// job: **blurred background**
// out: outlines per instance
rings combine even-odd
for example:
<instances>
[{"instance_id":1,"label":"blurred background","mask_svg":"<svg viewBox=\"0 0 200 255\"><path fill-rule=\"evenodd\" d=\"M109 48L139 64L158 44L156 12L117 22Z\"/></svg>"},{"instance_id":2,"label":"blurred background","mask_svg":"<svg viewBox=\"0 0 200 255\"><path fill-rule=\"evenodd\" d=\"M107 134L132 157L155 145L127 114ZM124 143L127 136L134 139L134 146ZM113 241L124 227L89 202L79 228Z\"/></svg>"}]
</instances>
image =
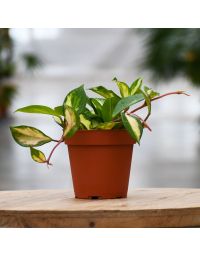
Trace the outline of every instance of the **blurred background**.
<instances>
[{"instance_id":1,"label":"blurred background","mask_svg":"<svg viewBox=\"0 0 200 255\"><path fill-rule=\"evenodd\" d=\"M23 124L37 127L55 139L60 136L61 131L49 116L14 113L15 109L32 104L42 104L54 107L61 104L66 94L73 88L84 83L86 88L97 85L104 85L116 90L115 85L111 80L115 76L120 80L130 83L138 77L143 77L145 84L163 93L175 90L186 90L192 97L179 96L175 95L153 103L152 115L149 122L153 132L151 133L145 130L140 147L136 145L134 149L131 176L129 189L140 187L187 187L200 188L200 134L199 130L200 120L200 29L0 29L0 190L59 188L72 190L72 184L68 154L66 146L62 144L54 154L52 160L54 166L49 169L44 165L35 163L31 158L28 149L18 146L10 135L9 126ZM52 145L48 144L41 149L47 154L51 151Z\"/></svg>"}]
</instances>

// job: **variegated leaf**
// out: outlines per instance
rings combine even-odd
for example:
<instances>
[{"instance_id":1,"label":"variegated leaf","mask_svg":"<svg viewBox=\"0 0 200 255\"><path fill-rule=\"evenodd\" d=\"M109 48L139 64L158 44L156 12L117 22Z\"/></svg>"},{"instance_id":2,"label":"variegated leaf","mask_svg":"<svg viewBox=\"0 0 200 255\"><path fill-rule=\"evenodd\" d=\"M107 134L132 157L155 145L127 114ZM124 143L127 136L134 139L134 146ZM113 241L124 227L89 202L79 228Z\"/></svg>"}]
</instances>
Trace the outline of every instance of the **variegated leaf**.
<instances>
[{"instance_id":1,"label":"variegated leaf","mask_svg":"<svg viewBox=\"0 0 200 255\"><path fill-rule=\"evenodd\" d=\"M95 113L100 117L102 117L102 107L105 101L105 99L99 98L91 98L90 100L90 104L94 110Z\"/></svg>"},{"instance_id":2,"label":"variegated leaf","mask_svg":"<svg viewBox=\"0 0 200 255\"><path fill-rule=\"evenodd\" d=\"M65 104L65 109L64 114L65 114L64 118L65 116L65 120L64 137L65 137L69 138L74 135L77 130L79 129L79 125L80 123L78 114L70 107L66 105Z\"/></svg>"},{"instance_id":3,"label":"variegated leaf","mask_svg":"<svg viewBox=\"0 0 200 255\"><path fill-rule=\"evenodd\" d=\"M142 80L143 79L139 78L133 82L130 87L130 94L133 95L137 93L137 91L138 93L142 85Z\"/></svg>"},{"instance_id":4,"label":"variegated leaf","mask_svg":"<svg viewBox=\"0 0 200 255\"><path fill-rule=\"evenodd\" d=\"M107 122L103 123L99 123L96 127L96 129L106 130L110 130L113 129L117 124L118 126L118 122Z\"/></svg>"},{"instance_id":5,"label":"variegated leaf","mask_svg":"<svg viewBox=\"0 0 200 255\"><path fill-rule=\"evenodd\" d=\"M51 138L43 133L43 132L33 127L27 126L18 126L14 127L10 127L11 132L13 137L18 144L25 147L35 147L40 146L44 144L52 141L52 138Z\"/></svg>"},{"instance_id":6,"label":"variegated leaf","mask_svg":"<svg viewBox=\"0 0 200 255\"><path fill-rule=\"evenodd\" d=\"M100 120L97 118L93 118L91 121L91 129L96 129L97 127L102 121L100 118Z\"/></svg>"},{"instance_id":7,"label":"variegated leaf","mask_svg":"<svg viewBox=\"0 0 200 255\"><path fill-rule=\"evenodd\" d=\"M146 85L144 88L144 90L148 95L150 99L154 99L153 98L158 96L161 94L157 92L152 89L147 87Z\"/></svg>"},{"instance_id":8,"label":"variegated leaf","mask_svg":"<svg viewBox=\"0 0 200 255\"><path fill-rule=\"evenodd\" d=\"M87 109L89 108L85 108L84 112L83 110L83 115L88 119L92 119L96 117L97 117L97 116L94 110L90 109L92 110Z\"/></svg>"},{"instance_id":9,"label":"variegated leaf","mask_svg":"<svg viewBox=\"0 0 200 255\"><path fill-rule=\"evenodd\" d=\"M88 119L87 118L84 114L80 114L80 123L88 130L92 129L91 128L91 121Z\"/></svg>"},{"instance_id":10,"label":"variegated leaf","mask_svg":"<svg viewBox=\"0 0 200 255\"><path fill-rule=\"evenodd\" d=\"M135 117L136 116L131 116L122 112L121 115L124 126L134 140L139 144L140 144L140 140L143 132L143 126L139 118Z\"/></svg>"},{"instance_id":11,"label":"variegated leaf","mask_svg":"<svg viewBox=\"0 0 200 255\"><path fill-rule=\"evenodd\" d=\"M42 151L35 149L31 147L30 146L30 150L32 159L38 163L44 163L46 162L46 158L44 153Z\"/></svg>"},{"instance_id":12,"label":"variegated leaf","mask_svg":"<svg viewBox=\"0 0 200 255\"><path fill-rule=\"evenodd\" d=\"M53 116L55 117L53 117L55 122L63 128L64 127L64 123L61 117Z\"/></svg>"},{"instance_id":13,"label":"variegated leaf","mask_svg":"<svg viewBox=\"0 0 200 255\"><path fill-rule=\"evenodd\" d=\"M75 89L70 92L69 93L66 97L63 104L65 110L65 106L68 106L72 108L79 114L83 112L88 101L88 98L85 92L84 87L82 84L81 86Z\"/></svg>"},{"instance_id":14,"label":"variegated leaf","mask_svg":"<svg viewBox=\"0 0 200 255\"><path fill-rule=\"evenodd\" d=\"M112 81L115 81L120 91L120 93L122 97L126 97L130 95L129 90L129 86L124 82L118 81L116 77L112 79L114 80Z\"/></svg>"},{"instance_id":15,"label":"variegated leaf","mask_svg":"<svg viewBox=\"0 0 200 255\"><path fill-rule=\"evenodd\" d=\"M115 107L118 102L118 100L117 99L113 97L114 98L110 98L106 99L102 107L102 117L105 122L109 122L112 121L112 117L113 111Z\"/></svg>"},{"instance_id":16,"label":"variegated leaf","mask_svg":"<svg viewBox=\"0 0 200 255\"><path fill-rule=\"evenodd\" d=\"M140 91L143 95L148 109L148 113L147 117L150 116L151 112L151 100L149 96L145 91L141 90Z\"/></svg>"},{"instance_id":17,"label":"variegated leaf","mask_svg":"<svg viewBox=\"0 0 200 255\"><path fill-rule=\"evenodd\" d=\"M90 90L100 95L105 98L108 98L115 97L119 99L119 96L116 94L111 90L109 90L102 86L98 86L96 87L90 88Z\"/></svg>"}]
</instances>

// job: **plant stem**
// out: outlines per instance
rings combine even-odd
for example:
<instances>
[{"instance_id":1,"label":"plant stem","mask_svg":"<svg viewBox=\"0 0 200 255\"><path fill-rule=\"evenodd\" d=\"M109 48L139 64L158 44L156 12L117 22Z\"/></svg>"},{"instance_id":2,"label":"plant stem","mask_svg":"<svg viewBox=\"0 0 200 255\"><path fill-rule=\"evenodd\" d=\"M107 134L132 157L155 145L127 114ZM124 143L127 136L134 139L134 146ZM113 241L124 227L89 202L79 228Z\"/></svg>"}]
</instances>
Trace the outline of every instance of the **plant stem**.
<instances>
[{"instance_id":1,"label":"plant stem","mask_svg":"<svg viewBox=\"0 0 200 255\"><path fill-rule=\"evenodd\" d=\"M56 145L55 145L50 153L50 154L47 160L46 161L47 165L52 165L50 162L50 160L52 156L52 155L55 150L64 140L63 135L60 140L58 140Z\"/></svg>"},{"instance_id":2,"label":"plant stem","mask_svg":"<svg viewBox=\"0 0 200 255\"><path fill-rule=\"evenodd\" d=\"M145 120L144 120L139 116L135 114L132 114L141 120L144 127L146 127L149 131L153 131L152 130L146 122ZM129 113L128 115L130 115Z\"/></svg>"},{"instance_id":3,"label":"plant stem","mask_svg":"<svg viewBox=\"0 0 200 255\"><path fill-rule=\"evenodd\" d=\"M162 98L166 96L177 94L182 94L187 96L191 96L183 91L174 91L176 92L171 92L164 94L161 95L152 99L151 101L152 101Z\"/></svg>"},{"instance_id":4,"label":"plant stem","mask_svg":"<svg viewBox=\"0 0 200 255\"><path fill-rule=\"evenodd\" d=\"M191 96L189 95L183 91L174 91L176 92L171 92L164 94L161 95L152 99L151 101L153 101L157 100L166 96L177 94L182 94L187 96ZM128 113L131 114L147 106L145 101L143 104L130 112ZM150 115L148 114L144 120L145 121L147 120Z\"/></svg>"},{"instance_id":5,"label":"plant stem","mask_svg":"<svg viewBox=\"0 0 200 255\"><path fill-rule=\"evenodd\" d=\"M52 139L53 142L59 142L61 140Z\"/></svg>"}]
</instances>

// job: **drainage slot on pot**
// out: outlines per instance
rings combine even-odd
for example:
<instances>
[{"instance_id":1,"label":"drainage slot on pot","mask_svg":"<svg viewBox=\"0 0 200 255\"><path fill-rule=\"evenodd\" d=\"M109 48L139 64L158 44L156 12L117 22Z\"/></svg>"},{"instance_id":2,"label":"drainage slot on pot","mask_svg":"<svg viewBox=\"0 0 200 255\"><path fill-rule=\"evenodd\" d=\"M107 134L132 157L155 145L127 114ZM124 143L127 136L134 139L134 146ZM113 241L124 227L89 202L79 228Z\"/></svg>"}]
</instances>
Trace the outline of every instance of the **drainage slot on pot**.
<instances>
[{"instance_id":1,"label":"drainage slot on pot","mask_svg":"<svg viewBox=\"0 0 200 255\"><path fill-rule=\"evenodd\" d=\"M101 197L99 196L90 196L89 199L98 200L96 199L101 199Z\"/></svg>"}]
</instances>

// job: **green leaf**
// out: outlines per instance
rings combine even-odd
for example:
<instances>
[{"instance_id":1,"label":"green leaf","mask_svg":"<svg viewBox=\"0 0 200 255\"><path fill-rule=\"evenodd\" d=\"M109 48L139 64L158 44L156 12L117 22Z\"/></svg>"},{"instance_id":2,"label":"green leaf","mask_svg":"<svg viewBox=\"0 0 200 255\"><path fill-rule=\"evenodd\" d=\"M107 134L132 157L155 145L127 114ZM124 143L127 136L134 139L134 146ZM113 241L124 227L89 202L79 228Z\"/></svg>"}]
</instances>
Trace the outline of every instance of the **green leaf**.
<instances>
[{"instance_id":1,"label":"green leaf","mask_svg":"<svg viewBox=\"0 0 200 255\"><path fill-rule=\"evenodd\" d=\"M112 81L115 81L120 91L120 93L122 97L126 97L130 95L129 90L129 86L124 82L118 81L116 77L112 79L114 80Z\"/></svg>"},{"instance_id":2,"label":"green leaf","mask_svg":"<svg viewBox=\"0 0 200 255\"><path fill-rule=\"evenodd\" d=\"M104 123L99 123L96 127L96 129L106 130L110 130L114 128L116 124L117 125L119 123L115 122L106 122Z\"/></svg>"},{"instance_id":3,"label":"green leaf","mask_svg":"<svg viewBox=\"0 0 200 255\"><path fill-rule=\"evenodd\" d=\"M29 105L31 106L27 106L22 108L17 109L16 112L32 113L41 114L46 114L55 116L59 116L59 114L53 109L49 107L41 105Z\"/></svg>"},{"instance_id":4,"label":"green leaf","mask_svg":"<svg viewBox=\"0 0 200 255\"><path fill-rule=\"evenodd\" d=\"M91 128L91 121L88 119L87 118L84 114L80 114L80 123L83 124L84 127L88 130L92 129Z\"/></svg>"},{"instance_id":5,"label":"green leaf","mask_svg":"<svg viewBox=\"0 0 200 255\"><path fill-rule=\"evenodd\" d=\"M115 107L118 101L118 99L117 99L113 97L114 98L110 98L106 99L102 107L102 117L105 122L108 122L112 120L112 114Z\"/></svg>"},{"instance_id":6,"label":"green leaf","mask_svg":"<svg viewBox=\"0 0 200 255\"><path fill-rule=\"evenodd\" d=\"M148 94L144 91L140 90L140 91L143 95L145 99L146 104L148 109L148 115L147 115L148 117L151 113L151 100Z\"/></svg>"},{"instance_id":7,"label":"green leaf","mask_svg":"<svg viewBox=\"0 0 200 255\"><path fill-rule=\"evenodd\" d=\"M70 138L71 137L72 137L79 128L80 121L79 118L78 114L70 107L66 105L65 106L65 120L64 137Z\"/></svg>"},{"instance_id":8,"label":"green leaf","mask_svg":"<svg viewBox=\"0 0 200 255\"><path fill-rule=\"evenodd\" d=\"M144 96L141 94L137 94L132 96L131 96L124 98L123 98L118 102L113 111L113 115L112 113L113 118L117 116L118 113L119 115L119 113L132 105L133 105L143 100L144 100Z\"/></svg>"},{"instance_id":9,"label":"green leaf","mask_svg":"<svg viewBox=\"0 0 200 255\"><path fill-rule=\"evenodd\" d=\"M108 98L115 97L119 99L119 96L116 94L111 90L109 90L102 86L99 86L95 87L88 89L90 90L104 97L104 98Z\"/></svg>"},{"instance_id":10,"label":"green leaf","mask_svg":"<svg viewBox=\"0 0 200 255\"><path fill-rule=\"evenodd\" d=\"M83 115L88 119L92 119L96 117L97 117L97 116L93 110L90 110L86 108L85 109L83 112Z\"/></svg>"},{"instance_id":11,"label":"green leaf","mask_svg":"<svg viewBox=\"0 0 200 255\"><path fill-rule=\"evenodd\" d=\"M11 132L13 137L18 144L25 147L35 147L40 146L44 144L52 141L52 138L51 138L43 133L43 132L33 127L27 126L18 126L14 127L10 127Z\"/></svg>"},{"instance_id":12,"label":"green leaf","mask_svg":"<svg viewBox=\"0 0 200 255\"><path fill-rule=\"evenodd\" d=\"M81 86L69 92L65 99L63 105L65 109L65 105L66 105L72 108L79 114L83 112L88 101L88 98L86 94L84 89L84 85L81 85Z\"/></svg>"},{"instance_id":13,"label":"green leaf","mask_svg":"<svg viewBox=\"0 0 200 255\"><path fill-rule=\"evenodd\" d=\"M142 85L142 81L143 82L141 78L139 78L133 82L130 87L130 94L133 95L137 93L137 91L138 93Z\"/></svg>"},{"instance_id":14,"label":"green leaf","mask_svg":"<svg viewBox=\"0 0 200 255\"><path fill-rule=\"evenodd\" d=\"M105 99L95 98L91 98L90 101L91 105L94 110L95 113L100 117L102 117L102 108L103 104L105 101Z\"/></svg>"},{"instance_id":15,"label":"green leaf","mask_svg":"<svg viewBox=\"0 0 200 255\"><path fill-rule=\"evenodd\" d=\"M59 106L58 106L54 108L55 112L60 116L60 115L63 116L64 116L64 110L63 105Z\"/></svg>"},{"instance_id":16,"label":"green leaf","mask_svg":"<svg viewBox=\"0 0 200 255\"><path fill-rule=\"evenodd\" d=\"M100 124L102 120L100 120L96 118L95 118L91 120L91 129L96 129L96 127Z\"/></svg>"},{"instance_id":17,"label":"green leaf","mask_svg":"<svg viewBox=\"0 0 200 255\"><path fill-rule=\"evenodd\" d=\"M95 102L99 102L97 103L100 104L102 107L106 99L102 98L90 98L90 102L93 103L93 101Z\"/></svg>"},{"instance_id":18,"label":"green leaf","mask_svg":"<svg viewBox=\"0 0 200 255\"><path fill-rule=\"evenodd\" d=\"M38 163L44 163L46 162L46 158L43 152L39 150L35 149L31 147L30 146L30 150L32 159Z\"/></svg>"},{"instance_id":19,"label":"green leaf","mask_svg":"<svg viewBox=\"0 0 200 255\"><path fill-rule=\"evenodd\" d=\"M143 132L143 127L141 122L140 119L134 116L131 116L123 112L122 111L121 115L124 126L134 140L139 144L140 144L140 140Z\"/></svg>"},{"instance_id":20,"label":"green leaf","mask_svg":"<svg viewBox=\"0 0 200 255\"><path fill-rule=\"evenodd\" d=\"M55 117L53 117L55 122L63 128L64 126L64 125L63 121L61 117L53 116Z\"/></svg>"},{"instance_id":21,"label":"green leaf","mask_svg":"<svg viewBox=\"0 0 200 255\"><path fill-rule=\"evenodd\" d=\"M157 92L152 89L147 87L146 85L144 88L144 90L148 95L150 98L150 99L154 99L153 98L158 96L161 94Z\"/></svg>"}]
</instances>

